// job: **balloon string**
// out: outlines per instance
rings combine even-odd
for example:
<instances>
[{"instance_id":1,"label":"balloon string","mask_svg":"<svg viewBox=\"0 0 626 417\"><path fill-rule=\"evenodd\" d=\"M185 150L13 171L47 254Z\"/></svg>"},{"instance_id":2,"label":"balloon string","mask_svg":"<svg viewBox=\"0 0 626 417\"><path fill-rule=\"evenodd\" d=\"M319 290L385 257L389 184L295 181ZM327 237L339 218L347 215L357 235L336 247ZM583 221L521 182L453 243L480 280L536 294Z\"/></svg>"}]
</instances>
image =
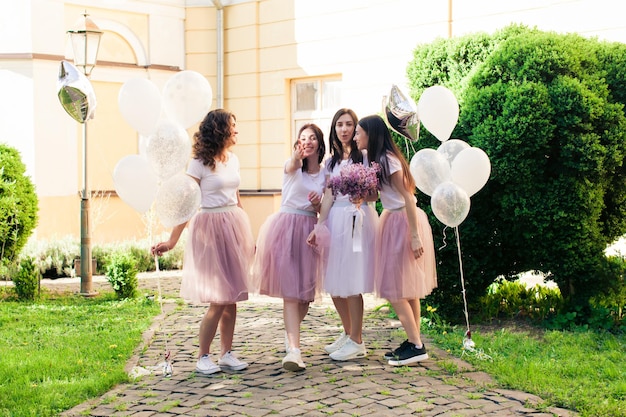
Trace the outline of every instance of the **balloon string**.
<instances>
[{"instance_id":1,"label":"balloon string","mask_svg":"<svg viewBox=\"0 0 626 417\"><path fill-rule=\"evenodd\" d=\"M164 329L163 333L165 349L163 372L164 376L172 376L172 366L170 361L171 353L168 347L168 336L166 331ZM161 273L157 254L154 255L155 269L157 277L157 290L161 316L164 316L163 301L161 285L160 281ZM150 246L152 246L153 238L154 216L154 201L148 213L148 231Z\"/></svg>"},{"instance_id":2,"label":"balloon string","mask_svg":"<svg viewBox=\"0 0 626 417\"><path fill-rule=\"evenodd\" d=\"M458 225L455 229L456 240L458 252L459 266L461 280L463 300L464 302L464 313L466 321L467 328L466 337L471 340L471 335L468 310L465 285L463 271L460 241Z\"/></svg>"},{"instance_id":3,"label":"balloon string","mask_svg":"<svg viewBox=\"0 0 626 417\"><path fill-rule=\"evenodd\" d=\"M413 142L414 141L409 141L411 146L411 148L413 152L414 155L416 152ZM419 132L419 130L417 131ZM419 135L419 133L417 134Z\"/></svg>"},{"instance_id":4,"label":"balloon string","mask_svg":"<svg viewBox=\"0 0 626 417\"><path fill-rule=\"evenodd\" d=\"M405 144L407 159L412 154L410 153L409 152L409 145L410 145L413 156L416 152L413 142L414 141L411 141L407 138L403 136Z\"/></svg>"},{"instance_id":5,"label":"balloon string","mask_svg":"<svg viewBox=\"0 0 626 417\"><path fill-rule=\"evenodd\" d=\"M442 231L443 240L443 244L442 246L438 248L438 250L442 250L443 249L447 246L446 239L446 229L449 227L445 225Z\"/></svg>"}]
</instances>

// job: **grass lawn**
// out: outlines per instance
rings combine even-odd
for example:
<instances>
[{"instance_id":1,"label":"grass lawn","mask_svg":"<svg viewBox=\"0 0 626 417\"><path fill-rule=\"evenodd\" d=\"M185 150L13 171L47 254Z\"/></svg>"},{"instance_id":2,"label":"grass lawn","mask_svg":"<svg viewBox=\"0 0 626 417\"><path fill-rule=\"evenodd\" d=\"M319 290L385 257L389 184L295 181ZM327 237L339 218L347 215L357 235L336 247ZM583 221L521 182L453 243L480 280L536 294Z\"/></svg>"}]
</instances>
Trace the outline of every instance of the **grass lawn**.
<instances>
[{"instance_id":1,"label":"grass lawn","mask_svg":"<svg viewBox=\"0 0 626 417\"><path fill-rule=\"evenodd\" d=\"M159 304L145 299L117 301L112 293L105 293L92 299L74 295L48 296L37 302L14 302L5 297L0 289L0 417L29 416L47 417L55 415L87 400L102 395L116 385L128 381L125 365L141 342L141 336L160 312ZM428 320L423 322L423 330L438 346L460 357L493 376L501 386L534 394L546 401L545 407L555 406L577 411L584 417L626 417L626 335L586 331L549 331L527 326L518 327L515 322L500 326L473 326L472 331L476 351L463 350L464 327L436 326L429 328Z\"/></svg>"},{"instance_id":2,"label":"grass lawn","mask_svg":"<svg viewBox=\"0 0 626 417\"><path fill-rule=\"evenodd\" d=\"M616 335L604 332L580 331L555 331L538 329L527 326L517 327L513 322L502 326L476 326L472 331L472 339L475 344L475 351L463 349L464 327L448 332L423 329L436 344L493 376L501 386L534 394L546 400L547 404L577 411L584 417L626 417L626 334Z\"/></svg>"},{"instance_id":3,"label":"grass lawn","mask_svg":"<svg viewBox=\"0 0 626 417\"><path fill-rule=\"evenodd\" d=\"M142 334L150 325L154 317L160 313L160 304L143 299L118 301L111 292L94 298L84 298L80 296L65 296L45 299L35 302L15 302L0 298L0 343L1 347L0 364L0 416L54 416L86 400L103 394L117 384L127 381L128 377L124 369L127 362L142 340Z\"/></svg>"}]
</instances>

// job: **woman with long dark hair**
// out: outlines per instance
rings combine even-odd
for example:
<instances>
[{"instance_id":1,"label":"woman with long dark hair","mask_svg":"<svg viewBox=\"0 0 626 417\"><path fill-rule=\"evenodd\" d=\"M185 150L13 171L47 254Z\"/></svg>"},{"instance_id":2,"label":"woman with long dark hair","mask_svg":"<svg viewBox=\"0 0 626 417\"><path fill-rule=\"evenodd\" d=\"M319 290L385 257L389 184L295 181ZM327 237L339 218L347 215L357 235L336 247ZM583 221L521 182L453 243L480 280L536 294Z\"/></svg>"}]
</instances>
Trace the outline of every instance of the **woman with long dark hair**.
<instances>
[{"instance_id":1,"label":"woman with long dark hair","mask_svg":"<svg viewBox=\"0 0 626 417\"><path fill-rule=\"evenodd\" d=\"M377 162L380 167L380 198L383 208L380 218L376 244L375 292L379 297L389 300L407 334L407 340L396 349L387 353L385 357L390 365L397 366L417 362L428 358L420 333L420 299L426 297L437 285L435 256L432 232L427 216L424 211L416 206L415 185L408 164L393 140L383 119L379 116L373 115L361 119L356 127L355 140L359 149L366 150L370 162Z\"/></svg>"}]
</instances>

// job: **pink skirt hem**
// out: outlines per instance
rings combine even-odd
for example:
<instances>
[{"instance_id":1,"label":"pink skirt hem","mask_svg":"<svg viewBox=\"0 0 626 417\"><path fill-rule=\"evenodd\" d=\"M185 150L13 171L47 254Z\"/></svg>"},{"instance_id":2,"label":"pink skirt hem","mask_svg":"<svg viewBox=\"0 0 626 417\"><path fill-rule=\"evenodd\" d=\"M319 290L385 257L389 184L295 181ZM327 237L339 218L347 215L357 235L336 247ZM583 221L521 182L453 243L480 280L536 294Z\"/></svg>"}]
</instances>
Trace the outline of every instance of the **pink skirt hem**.
<instances>
[{"instance_id":1,"label":"pink skirt hem","mask_svg":"<svg viewBox=\"0 0 626 417\"><path fill-rule=\"evenodd\" d=\"M191 302L202 303L229 304L247 300L249 292L254 292L256 287L251 275L250 270L254 254L254 241L248 216L241 208L237 207L234 211L222 212L199 212L193 217L188 226L189 231L184 255L182 279L180 293L182 298Z\"/></svg>"},{"instance_id":2,"label":"pink skirt hem","mask_svg":"<svg viewBox=\"0 0 626 417\"><path fill-rule=\"evenodd\" d=\"M410 246L410 233L406 211L394 211L384 210L381 215L376 245L377 260L375 286L375 292L379 297L392 301L403 299L422 299L431 293L433 289L437 287L436 264L432 231L426 213L418 207L417 219L418 223L418 233L425 251L419 258L415 259Z\"/></svg>"}]
</instances>

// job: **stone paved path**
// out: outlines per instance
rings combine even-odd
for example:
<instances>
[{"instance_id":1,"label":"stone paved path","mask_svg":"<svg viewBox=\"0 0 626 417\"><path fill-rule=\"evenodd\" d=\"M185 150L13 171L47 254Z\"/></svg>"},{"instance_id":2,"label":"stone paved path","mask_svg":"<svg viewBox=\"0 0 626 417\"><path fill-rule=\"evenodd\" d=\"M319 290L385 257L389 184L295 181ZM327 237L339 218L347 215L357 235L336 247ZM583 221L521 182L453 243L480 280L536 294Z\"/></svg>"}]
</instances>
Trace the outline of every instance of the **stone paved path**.
<instances>
[{"instance_id":1,"label":"stone paved path","mask_svg":"<svg viewBox=\"0 0 626 417\"><path fill-rule=\"evenodd\" d=\"M208 376L195 375L194 371L197 349L197 330L207 306L194 306L175 301L180 283L180 275L169 273L167 277L148 274L140 276L140 287L158 294L159 286L163 295L170 298L163 306L164 314L157 318L127 368L152 371L137 380L117 387L101 397L77 406L62 416L123 416L146 417L207 416L332 416L336 417L361 416L530 416L534 417L575 416L573 412L555 408L541 409L542 399L530 394L498 388L488 375L474 371L470 365L447 354L426 341L430 359L415 366L389 367L381 357L388 348L397 346L404 338L399 322L386 319L371 311L383 302L367 296L364 340L368 349L368 358L344 362L334 362L323 350L323 346L331 342L339 333L339 321L329 298L314 304L303 324L302 343L303 358L308 367L301 374L282 370L281 363L284 352L284 331L282 323L282 304L279 300L258 296L239 304L234 350L240 358L250 363L249 369L239 372L224 372ZM51 288L73 291L80 290L79 281L57 280L43 283ZM165 378L160 366L168 349L172 354L173 375ZM94 277L94 290L109 286L102 278ZM219 334L213 345L214 352L219 349Z\"/></svg>"}]
</instances>

